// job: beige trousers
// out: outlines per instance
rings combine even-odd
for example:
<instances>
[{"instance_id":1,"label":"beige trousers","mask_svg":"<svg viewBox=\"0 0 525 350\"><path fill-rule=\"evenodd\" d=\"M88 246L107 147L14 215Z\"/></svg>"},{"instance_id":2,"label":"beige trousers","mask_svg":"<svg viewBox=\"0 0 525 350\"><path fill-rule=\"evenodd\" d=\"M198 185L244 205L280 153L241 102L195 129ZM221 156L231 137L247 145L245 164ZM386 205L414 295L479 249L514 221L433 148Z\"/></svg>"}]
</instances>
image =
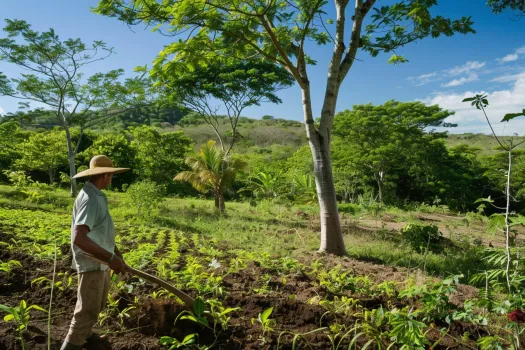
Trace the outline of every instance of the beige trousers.
<instances>
[{"instance_id":1,"label":"beige trousers","mask_svg":"<svg viewBox=\"0 0 525 350\"><path fill-rule=\"evenodd\" d=\"M95 271L80 273L78 281L77 301L69 331L66 337L65 341L74 345L83 345L88 337L93 334L92 328L96 323L100 313L105 306L107 301L110 284L110 269L103 271Z\"/></svg>"}]
</instances>

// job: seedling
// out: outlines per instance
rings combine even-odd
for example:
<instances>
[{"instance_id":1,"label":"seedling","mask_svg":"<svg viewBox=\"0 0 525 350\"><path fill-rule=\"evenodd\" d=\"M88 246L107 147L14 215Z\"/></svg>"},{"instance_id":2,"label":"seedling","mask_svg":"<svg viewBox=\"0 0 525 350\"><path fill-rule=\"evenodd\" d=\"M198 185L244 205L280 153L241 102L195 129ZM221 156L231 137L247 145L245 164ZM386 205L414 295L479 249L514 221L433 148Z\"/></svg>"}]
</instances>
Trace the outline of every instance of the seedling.
<instances>
[{"instance_id":1,"label":"seedling","mask_svg":"<svg viewBox=\"0 0 525 350\"><path fill-rule=\"evenodd\" d=\"M190 345L195 343L195 340L198 335L195 333L191 333L193 334L186 335L184 339L181 341L179 341L175 338L167 336L164 336L160 338L159 343L165 345L172 345L167 349L170 350L184 348L185 348Z\"/></svg>"},{"instance_id":2,"label":"seedling","mask_svg":"<svg viewBox=\"0 0 525 350\"><path fill-rule=\"evenodd\" d=\"M273 307L271 307L258 314L258 316L257 320L254 318L251 319L252 325L255 324L255 320L261 324L263 331L263 335L272 331L275 324L275 320L271 319L270 318L271 315L273 311Z\"/></svg>"},{"instance_id":3,"label":"seedling","mask_svg":"<svg viewBox=\"0 0 525 350\"><path fill-rule=\"evenodd\" d=\"M22 265L19 261L15 260L10 260L6 262L4 262L0 261L0 272L4 272L5 278L6 280L10 280L13 275L13 270L17 267L22 267Z\"/></svg>"},{"instance_id":4,"label":"seedling","mask_svg":"<svg viewBox=\"0 0 525 350\"><path fill-rule=\"evenodd\" d=\"M16 323L18 332L21 343L22 349L25 350L25 346L23 338L23 332L27 327L29 323L30 315L29 311L33 309L41 311L47 313L46 310L37 305L32 305L28 307L25 300L21 300L18 307L11 307L4 305L0 304L0 310L8 314L4 316L4 321L7 322L13 321Z\"/></svg>"}]
</instances>

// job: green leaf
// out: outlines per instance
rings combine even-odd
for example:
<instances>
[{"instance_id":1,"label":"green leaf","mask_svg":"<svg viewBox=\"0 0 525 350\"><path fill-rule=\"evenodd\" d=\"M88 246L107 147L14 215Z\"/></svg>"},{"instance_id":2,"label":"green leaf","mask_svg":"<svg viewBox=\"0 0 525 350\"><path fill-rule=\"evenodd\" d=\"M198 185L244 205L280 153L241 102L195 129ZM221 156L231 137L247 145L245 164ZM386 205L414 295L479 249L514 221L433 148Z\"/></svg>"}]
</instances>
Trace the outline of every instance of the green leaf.
<instances>
[{"instance_id":1,"label":"green leaf","mask_svg":"<svg viewBox=\"0 0 525 350\"><path fill-rule=\"evenodd\" d=\"M9 313L13 313L13 308L6 305L0 304L0 311L6 312Z\"/></svg>"},{"instance_id":2,"label":"green leaf","mask_svg":"<svg viewBox=\"0 0 525 350\"><path fill-rule=\"evenodd\" d=\"M469 97L471 98L467 98L463 99L462 103L463 102L468 102L476 100L476 97Z\"/></svg>"},{"instance_id":3,"label":"green leaf","mask_svg":"<svg viewBox=\"0 0 525 350\"><path fill-rule=\"evenodd\" d=\"M14 315L13 314L9 314L5 316L4 317L4 321L7 322L11 321L11 320L15 319Z\"/></svg>"},{"instance_id":4,"label":"green leaf","mask_svg":"<svg viewBox=\"0 0 525 350\"><path fill-rule=\"evenodd\" d=\"M32 309L33 309L45 312L47 313L48 311L37 305L31 305L31 306L27 308L27 312L28 311Z\"/></svg>"},{"instance_id":5,"label":"green leaf","mask_svg":"<svg viewBox=\"0 0 525 350\"><path fill-rule=\"evenodd\" d=\"M186 345L191 344L193 344L195 341L196 334L195 333L187 335L184 339L183 338L182 344Z\"/></svg>"},{"instance_id":6,"label":"green leaf","mask_svg":"<svg viewBox=\"0 0 525 350\"><path fill-rule=\"evenodd\" d=\"M205 303L203 299L200 296L196 298L193 305L193 310L195 315L199 317L204 313L205 307Z\"/></svg>"},{"instance_id":7,"label":"green leaf","mask_svg":"<svg viewBox=\"0 0 525 350\"><path fill-rule=\"evenodd\" d=\"M524 116L525 116L525 109L523 109L522 112L516 113L510 113L506 114L502 120L502 122L507 122L517 117Z\"/></svg>"},{"instance_id":8,"label":"green leaf","mask_svg":"<svg viewBox=\"0 0 525 350\"><path fill-rule=\"evenodd\" d=\"M271 307L265 310L260 314L261 322L261 323L265 324L267 321L273 310L273 307Z\"/></svg>"},{"instance_id":9,"label":"green leaf","mask_svg":"<svg viewBox=\"0 0 525 350\"><path fill-rule=\"evenodd\" d=\"M392 64L396 65L400 63L405 63L409 61L405 58L406 57L399 55L395 55L395 54L391 56L388 61L388 64Z\"/></svg>"},{"instance_id":10,"label":"green leaf","mask_svg":"<svg viewBox=\"0 0 525 350\"><path fill-rule=\"evenodd\" d=\"M228 308L221 312L220 315L221 316L223 316L231 312L241 310L240 306L235 308Z\"/></svg>"}]
</instances>

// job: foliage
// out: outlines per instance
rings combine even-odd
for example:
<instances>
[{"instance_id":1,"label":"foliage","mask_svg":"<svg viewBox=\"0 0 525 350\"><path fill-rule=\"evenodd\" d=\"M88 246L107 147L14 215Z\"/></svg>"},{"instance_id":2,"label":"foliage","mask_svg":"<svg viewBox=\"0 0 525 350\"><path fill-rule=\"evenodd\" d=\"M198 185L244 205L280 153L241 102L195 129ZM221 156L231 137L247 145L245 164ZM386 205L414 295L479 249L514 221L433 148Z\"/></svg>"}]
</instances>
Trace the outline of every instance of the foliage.
<instances>
[{"instance_id":1,"label":"foliage","mask_svg":"<svg viewBox=\"0 0 525 350\"><path fill-rule=\"evenodd\" d=\"M504 11L505 9L509 9L513 10L519 14L517 15L525 15L525 3L521 1L517 0L488 0L487 4L491 7L494 13L500 13Z\"/></svg>"},{"instance_id":2,"label":"foliage","mask_svg":"<svg viewBox=\"0 0 525 350\"><path fill-rule=\"evenodd\" d=\"M29 71L29 74L22 74L17 78L9 78L0 72L0 95L21 99L22 109L29 108L34 104L38 106L34 113L38 114L49 113L54 115L58 124L64 131L64 144L67 148L71 178L76 172L74 160L79 148L84 130L103 122L108 118L119 113L119 109L130 102L127 98L136 96L127 93L126 86L119 81L123 70L114 70L107 73L97 73L85 79L82 71L88 66L111 55L114 51L101 41L95 41L90 47L78 39L69 39L62 41L53 29L40 33L33 30L26 21L6 19L4 31L8 36L0 39L0 60ZM75 145L71 138L70 128L75 125L82 127L79 139ZM71 184L71 193L76 194L75 180Z\"/></svg>"},{"instance_id":3,"label":"foliage","mask_svg":"<svg viewBox=\"0 0 525 350\"><path fill-rule=\"evenodd\" d=\"M131 147L135 152L135 172L140 180L150 180L157 183L167 185L169 193L177 189L171 180L174 175L184 169L184 158L192 149L192 140L178 132L173 132L161 134L153 127L141 126L142 127L130 128L130 133L132 137Z\"/></svg>"},{"instance_id":4,"label":"foliage","mask_svg":"<svg viewBox=\"0 0 525 350\"><path fill-rule=\"evenodd\" d=\"M34 133L30 134L27 140L19 145L19 150L20 158L15 161L15 167L21 170L36 170L45 171L49 177L49 183L52 184L55 182L56 174L58 169L67 166L67 149L65 141L64 143L65 132L56 129L48 132Z\"/></svg>"},{"instance_id":5,"label":"foliage","mask_svg":"<svg viewBox=\"0 0 525 350\"><path fill-rule=\"evenodd\" d=\"M135 183L128 187L126 191L129 195L128 197L129 204L137 208L137 215L140 216L142 211L142 214L150 214L152 210L157 209L164 199L163 196L165 191L164 188L149 180L139 182Z\"/></svg>"},{"instance_id":6,"label":"foliage","mask_svg":"<svg viewBox=\"0 0 525 350\"><path fill-rule=\"evenodd\" d=\"M403 239L418 253L431 252L438 253L442 251L444 247L443 245L444 239L437 226L432 225L430 226L425 226L414 224L407 224L401 231Z\"/></svg>"},{"instance_id":7,"label":"foliage","mask_svg":"<svg viewBox=\"0 0 525 350\"><path fill-rule=\"evenodd\" d=\"M251 61L237 62L227 59L215 58L196 63L188 63L183 60L174 60L167 54L162 54L155 61L151 74L157 85L161 85L174 101L199 114L213 129L220 143L222 149L227 155L239 138L237 130L238 121L244 109L253 106L258 106L262 102L281 103L280 99L275 92L292 84L292 77L285 69L264 61L258 62ZM230 139L225 141L219 131L220 109L225 111L230 123ZM216 107L212 104L219 100L222 106Z\"/></svg>"},{"instance_id":8,"label":"foliage","mask_svg":"<svg viewBox=\"0 0 525 350\"><path fill-rule=\"evenodd\" d=\"M390 63L406 63L407 59L397 54L396 50L408 44L428 37L451 36L457 33L474 33L470 16L454 20L439 16L432 16L430 9L437 2L427 1L396 2L373 9L375 1L357 2L355 6L350 6L348 1L336 2L335 33L328 31L322 15L328 12L328 1L295 1L281 0L264 3L256 1L196 1L191 0L160 2L153 0L127 1L100 0L94 12L110 17L114 17L131 25L142 23L154 25L154 32L162 28L175 35L191 30L187 39L167 45L156 60L161 63L157 70L166 69L175 62L183 62L185 66L197 67L217 57L226 57L232 66L245 61L263 61L288 70L301 89L307 135L314 160L316 181L321 202L325 208L332 208L321 216L321 250L340 255L346 254L336 206L336 198L331 167L330 142L331 131L340 87L351 68L360 49L374 57L383 52L395 54ZM317 64L310 52L311 45L304 45L310 41L320 47L333 42L332 56L327 67L326 91L318 125L316 127L311 100L311 89L307 66ZM349 26L348 20L353 22L352 35L345 35L344 29Z\"/></svg>"},{"instance_id":9,"label":"foliage","mask_svg":"<svg viewBox=\"0 0 525 350\"><path fill-rule=\"evenodd\" d=\"M242 170L247 164L239 159L228 157L227 159L225 152L215 146L215 141L210 141L202 146L198 155L193 157L188 157L185 162L192 170L178 173L174 180L179 181L184 181L189 183L198 191L204 193L212 191L215 201L215 206L220 212L224 212L225 208L224 199L224 191L231 187L238 171Z\"/></svg>"},{"instance_id":10,"label":"foliage","mask_svg":"<svg viewBox=\"0 0 525 350\"><path fill-rule=\"evenodd\" d=\"M21 300L19 306L15 307L8 307L10 306L0 304L0 311L8 314L4 316L4 321L7 322L12 321L16 323L22 347L22 349L26 349L25 348L24 340L22 335L24 330L26 329L29 323L30 315L29 311L34 309L47 313L46 310L37 305L32 305L28 307L25 300Z\"/></svg>"}]
</instances>

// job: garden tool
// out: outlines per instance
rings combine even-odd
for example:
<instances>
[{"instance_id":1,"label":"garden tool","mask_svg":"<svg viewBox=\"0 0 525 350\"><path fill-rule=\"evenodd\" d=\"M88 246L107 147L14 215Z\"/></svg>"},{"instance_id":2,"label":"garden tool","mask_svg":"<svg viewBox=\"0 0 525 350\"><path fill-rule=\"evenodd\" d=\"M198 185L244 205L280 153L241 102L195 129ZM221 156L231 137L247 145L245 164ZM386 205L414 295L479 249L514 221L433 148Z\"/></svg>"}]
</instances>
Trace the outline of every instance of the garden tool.
<instances>
[{"instance_id":1,"label":"garden tool","mask_svg":"<svg viewBox=\"0 0 525 350\"><path fill-rule=\"evenodd\" d=\"M182 291L176 288L167 282L154 276L142 271L138 270L126 265L128 273L139 277L156 284L162 287L176 296L183 301L186 306L191 310L193 309L194 299ZM84 252L85 255L94 260L100 263L105 265L109 265L108 263L101 260L97 258L90 254Z\"/></svg>"}]
</instances>

